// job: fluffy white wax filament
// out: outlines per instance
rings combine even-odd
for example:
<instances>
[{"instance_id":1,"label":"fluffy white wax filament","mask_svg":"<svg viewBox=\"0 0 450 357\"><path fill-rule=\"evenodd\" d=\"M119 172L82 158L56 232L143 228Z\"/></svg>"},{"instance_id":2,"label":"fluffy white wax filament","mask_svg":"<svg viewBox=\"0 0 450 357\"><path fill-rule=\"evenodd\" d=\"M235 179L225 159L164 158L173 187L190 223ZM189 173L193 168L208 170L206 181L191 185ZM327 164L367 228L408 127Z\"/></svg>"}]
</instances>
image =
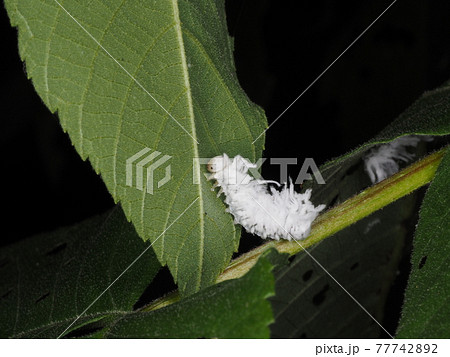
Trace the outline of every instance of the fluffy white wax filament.
<instances>
[{"instance_id":1,"label":"fluffy white wax filament","mask_svg":"<svg viewBox=\"0 0 450 357\"><path fill-rule=\"evenodd\" d=\"M314 206L310 200L311 189L302 194L295 192L292 183L288 186L272 181L256 180L247 173L250 168L256 168L256 165L250 162L239 155L231 159L224 153L223 155L214 157L210 160L207 167L211 174L210 179L216 179L215 187L220 186L219 196L223 191L225 195L225 202L228 206L228 210L234 217L235 224L241 224L248 232L258 235L263 238L298 240L306 238L310 234L311 225L325 205ZM275 183L282 188L280 190L268 186L269 182Z\"/></svg>"}]
</instances>

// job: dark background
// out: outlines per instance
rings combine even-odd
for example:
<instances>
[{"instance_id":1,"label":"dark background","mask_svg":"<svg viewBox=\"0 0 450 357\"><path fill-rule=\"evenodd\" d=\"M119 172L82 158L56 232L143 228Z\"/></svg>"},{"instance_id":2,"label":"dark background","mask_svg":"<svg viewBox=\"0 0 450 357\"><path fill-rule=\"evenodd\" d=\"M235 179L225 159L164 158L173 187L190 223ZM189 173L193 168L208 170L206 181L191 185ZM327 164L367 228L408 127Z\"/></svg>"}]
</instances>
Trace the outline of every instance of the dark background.
<instances>
[{"instance_id":1,"label":"dark background","mask_svg":"<svg viewBox=\"0 0 450 357\"><path fill-rule=\"evenodd\" d=\"M305 157L313 157L319 165L329 159L340 155L369 139L389 123L422 93L437 86L450 77L450 25L448 21L450 3L446 1L399 1L267 132L265 157L298 157L300 164ZM114 204L101 180L93 171L89 163L82 161L61 129L57 118L46 109L27 78L17 50L17 34L10 24L3 6L0 12L2 46L0 95L2 116L0 133L2 202L4 207L1 246L30 235L77 222L109 208ZM391 2L389 1L302 1L226 0L230 34L235 37L235 53L238 76L242 86L252 100L264 108L270 124ZM264 178L279 179L277 168L273 172L264 165ZM292 176L296 175L300 169L292 166Z\"/></svg>"}]
</instances>

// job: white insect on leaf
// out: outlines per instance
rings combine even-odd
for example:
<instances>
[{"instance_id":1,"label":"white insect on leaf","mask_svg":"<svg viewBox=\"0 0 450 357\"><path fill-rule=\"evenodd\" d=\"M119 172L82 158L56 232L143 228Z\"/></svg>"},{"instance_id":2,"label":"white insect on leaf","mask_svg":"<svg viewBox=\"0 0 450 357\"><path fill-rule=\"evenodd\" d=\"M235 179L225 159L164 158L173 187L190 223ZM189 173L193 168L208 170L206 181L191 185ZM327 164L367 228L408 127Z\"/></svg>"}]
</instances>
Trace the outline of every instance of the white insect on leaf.
<instances>
[{"instance_id":1,"label":"white insect on leaf","mask_svg":"<svg viewBox=\"0 0 450 357\"><path fill-rule=\"evenodd\" d=\"M410 147L415 147L422 140L431 140L431 137L407 136L403 136L387 144L383 144L372 150L364 157L365 169L369 176L372 183L377 183L389 177L399 171L399 161L407 162L414 158L415 154L410 152L405 148Z\"/></svg>"},{"instance_id":2,"label":"white insect on leaf","mask_svg":"<svg viewBox=\"0 0 450 357\"><path fill-rule=\"evenodd\" d=\"M311 225L325 205L314 206L310 200L311 190L306 190L303 194L295 192L292 183L282 185L275 181L256 180L247 173L249 169L256 168L256 164L250 162L239 155L231 159L225 154L223 155L214 157L210 160L207 166L212 175L208 178L217 180L214 187L220 187L218 196L223 192L225 196L225 202L228 206L227 211L233 215L235 223L243 226L247 232L258 235L263 238L298 240L306 238L310 233ZM279 189L269 186L269 182L277 185Z\"/></svg>"}]
</instances>

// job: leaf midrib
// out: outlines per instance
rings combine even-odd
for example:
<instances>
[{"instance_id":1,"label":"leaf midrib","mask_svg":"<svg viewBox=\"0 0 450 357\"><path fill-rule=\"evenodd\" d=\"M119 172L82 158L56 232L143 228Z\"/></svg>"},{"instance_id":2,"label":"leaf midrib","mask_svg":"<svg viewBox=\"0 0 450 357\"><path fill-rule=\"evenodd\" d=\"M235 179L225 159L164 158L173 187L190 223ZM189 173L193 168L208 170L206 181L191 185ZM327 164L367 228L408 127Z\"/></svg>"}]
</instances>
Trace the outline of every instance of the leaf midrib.
<instances>
[{"instance_id":1,"label":"leaf midrib","mask_svg":"<svg viewBox=\"0 0 450 357\"><path fill-rule=\"evenodd\" d=\"M87 320L83 320L83 324L74 326L66 332L66 334L71 332L83 326L93 322L98 321L103 318L112 316L117 315L117 316L126 315L133 311L121 310L106 310L106 311L91 313L93 314L86 314L83 316ZM9 338L17 339L18 338L25 338L22 336L26 336L31 333L38 332L38 334L44 333L50 329L63 323L68 323L72 322L78 316L72 316L67 318L46 323L36 327L20 332L16 334L12 334ZM39 335L37 335L32 337L37 339Z\"/></svg>"},{"instance_id":2,"label":"leaf midrib","mask_svg":"<svg viewBox=\"0 0 450 357\"><path fill-rule=\"evenodd\" d=\"M185 29L184 31L187 36L195 43L199 51L201 51L208 63L211 69L214 74L218 79L223 88L228 94L236 109L236 113L241 117L244 124L247 132L252 142L254 138L250 129L249 123L245 119L243 114L235 100L231 94L229 87L227 86L223 77L217 69L213 64L213 61L211 57L204 47L197 38L196 36L189 31ZM252 145L252 149L253 159L257 160L256 159L256 149L254 145ZM223 131L223 128L220 129Z\"/></svg>"},{"instance_id":3,"label":"leaf midrib","mask_svg":"<svg viewBox=\"0 0 450 357\"><path fill-rule=\"evenodd\" d=\"M181 61L182 65L184 82L187 90L186 94L188 103L190 123L193 139L192 143L194 152L194 158L199 158L198 144L194 115L191 86L190 85L188 68L186 58L180 19L178 5L178 0L172 0L173 15L175 23L175 29L177 36L177 40L179 45ZM202 195L201 184L195 185L197 186L199 201L198 208L199 206L200 226L200 237L199 242L200 246L199 253L199 271L202 271L204 250L204 220L203 199ZM198 178L201 173L200 171L199 160L193 160L194 169ZM200 289L201 277L202 276L198 275L197 279L196 290Z\"/></svg>"}]
</instances>

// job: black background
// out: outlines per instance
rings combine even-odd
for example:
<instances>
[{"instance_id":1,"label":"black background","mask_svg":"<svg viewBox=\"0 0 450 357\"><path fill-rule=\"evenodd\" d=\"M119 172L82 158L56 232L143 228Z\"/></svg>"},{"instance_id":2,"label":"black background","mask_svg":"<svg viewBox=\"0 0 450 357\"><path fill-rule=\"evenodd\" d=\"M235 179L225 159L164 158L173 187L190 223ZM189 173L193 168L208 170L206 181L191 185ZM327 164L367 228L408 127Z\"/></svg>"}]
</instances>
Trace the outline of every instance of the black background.
<instances>
[{"instance_id":1,"label":"black background","mask_svg":"<svg viewBox=\"0 0 450 357\"><path fill-rule=\"evenodd\" d=\"M448 20L450 3L446 1L399 1L393 7L298 100L267 133L265 157L296 157L301 165L304 157L313 157L318 165L351 149L369 139L389 123L422 93L437 86L450 77L450 26ZM2 40L0 99L2 116L0 133L2 202L4 210L2 214L2 245L6 244L33 234L77 222L109 208L114 205L101 180L93 171L89 163L82 161L61 129L57 117L49 112L33 89L18 55L16 29L11 28L4 7L0 13ZM227 19L231 36L235 36L235 54L238 76L242 86L252 100L264 108L270 124L391 2L389 1L305 1L227 0ZM278 169L264 165L264 178L279 179ZM295 177L300 168L291 167L289 173Z\"/></svg>"}]
</instances>

